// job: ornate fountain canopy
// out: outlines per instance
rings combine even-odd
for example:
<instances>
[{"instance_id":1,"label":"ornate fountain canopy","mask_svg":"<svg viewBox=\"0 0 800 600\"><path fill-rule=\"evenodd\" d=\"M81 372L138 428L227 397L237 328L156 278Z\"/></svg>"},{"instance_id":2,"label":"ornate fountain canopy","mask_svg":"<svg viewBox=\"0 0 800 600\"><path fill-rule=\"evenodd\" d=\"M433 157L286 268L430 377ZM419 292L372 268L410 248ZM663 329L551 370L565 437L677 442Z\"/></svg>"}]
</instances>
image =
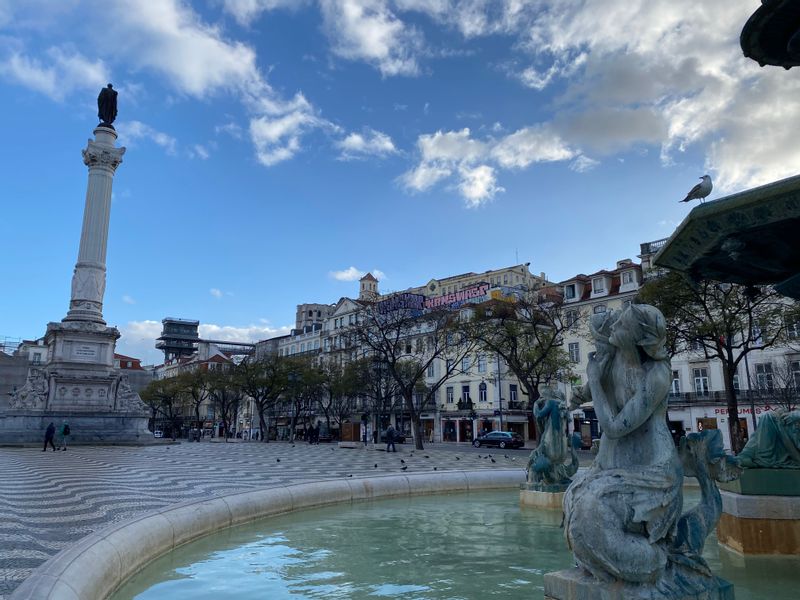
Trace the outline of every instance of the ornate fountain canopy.
<instances>
[{"instance_id":1,"label":"ornate fountain canopy","mask_svg":"<svg viewBox=\"0 0 800 600\"><path fill-rule=\"evenodd\" d=\"M783 294L800 300L800 175L789 178L698 205L687 216L655 257L654 262L657 266L682 272L696 280L706 279L754 286L772 284Z\"/></svg>"},{"instance_id":2,"label":"ornate fountain canopy","mask_svg":"<svg viewBox=\"0 0 800 600\"><path fill-rule=\"evenodd\" d=\"M762 0L762 6L758 8L748 20L743 29L740 38L740 43L745 56L754 60L761 66L770 65L783 67L787 69L800 65L800 4L795 0Z\"/></svg>"}]
</instances>

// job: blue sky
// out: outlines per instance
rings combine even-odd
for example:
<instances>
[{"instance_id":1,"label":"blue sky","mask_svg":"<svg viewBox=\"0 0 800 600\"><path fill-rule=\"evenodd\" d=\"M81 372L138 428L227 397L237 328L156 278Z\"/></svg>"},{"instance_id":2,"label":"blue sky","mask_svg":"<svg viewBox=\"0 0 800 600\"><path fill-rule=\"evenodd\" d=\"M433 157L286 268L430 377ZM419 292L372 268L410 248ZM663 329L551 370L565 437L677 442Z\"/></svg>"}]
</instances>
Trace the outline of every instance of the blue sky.
<instances>
[{"instance_id":1,"label":"blue sky","mask_svg":"<svg viewBox=\"0 0 800 600\"><path fill-rule=\"evenodd\" d=\"M34 338L66 313L81 224L87 174L80 153L97 122L95 98L107 80L119 90L118 142L129 148L115 177L104 315L124 333L117 350L154 362L160 358L152 346L165 316L200 319L207 337L260 340L291 327L297 302L331 302L356 293L359 273L380 272L382 291L402 289L439 277L526 262L555 281L613 266L616 260L637 255L640 243L668 236L690 208L678 202L706 171L715 179L714 197L796 173L800 165L797 125L800 109L797 73L760 67L742 57L737 36L759 2L740 0L625 0L212 0L192 3L175 0L0 0L0 109L4 259L0 268L0 336Z\"/></svg>"}]
</instances>

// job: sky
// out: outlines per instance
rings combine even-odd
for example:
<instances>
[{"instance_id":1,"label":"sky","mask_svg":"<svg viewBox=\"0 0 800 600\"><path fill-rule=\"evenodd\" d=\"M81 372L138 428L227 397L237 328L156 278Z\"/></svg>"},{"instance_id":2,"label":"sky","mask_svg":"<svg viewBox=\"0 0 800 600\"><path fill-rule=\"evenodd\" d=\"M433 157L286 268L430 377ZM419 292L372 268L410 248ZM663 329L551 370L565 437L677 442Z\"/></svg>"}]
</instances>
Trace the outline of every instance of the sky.
<instances>
[{"instance_id":1,"label":"sky","mask_svg":"<svg viewBox=\"0 0 800 600\"><path fill-rule=\"evenodd\" d=\"M80 153L97 122L96 96L108 81L118 90L117 142L128 149L114 179L104 317L122 332L117 351L160 363L154 344L164 317L199 319L203 338L256 341L289 331L298 302L334 302L358 293L358 278L369 270L380 278L380 292L400 290L437 278L530 262L531 271L555 281L612 267L618 259L637 257L640 243L668 237L692 207L678 202L705 172L715 180L711 199L798 173L800 168L798 72L759 66L743 56L737 40L743 25L760 3L753 0L211 0L0 0L0 170L4 258L0 263L0 337L36 338L67 313L72 272L77 255L87 177Z\"/></svg>"}]
</instances>

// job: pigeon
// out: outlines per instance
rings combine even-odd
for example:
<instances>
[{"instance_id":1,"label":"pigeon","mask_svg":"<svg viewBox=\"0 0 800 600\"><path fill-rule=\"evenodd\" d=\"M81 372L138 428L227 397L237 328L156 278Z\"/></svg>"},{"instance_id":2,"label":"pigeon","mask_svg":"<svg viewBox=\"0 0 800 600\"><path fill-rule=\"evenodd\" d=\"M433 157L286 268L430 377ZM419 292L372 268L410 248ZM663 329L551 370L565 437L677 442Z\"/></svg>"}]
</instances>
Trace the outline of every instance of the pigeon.
<instances>
[{"instance_id":1,"label":"pigeon","mask_svg":"<svg viewBox=\"0 0 800 600\"><path fill-rule=\"evenodd\" d=\"M455 458L456 460L460 460L460 457L456 456Z\"/></svg>"},{"instance_id":2,"label":"pigeon","mask_svg":"<svg viewBox=\"0 0 800 600\"><path fill-rule=\"evenodd\" d=\"M504 458L508 459L510 457L506 454L504 454Z\"/></svg>"},{"instance_id":3,"label":"pigeon","mask_svg":"<svg viewBox=\"0 0 800 600\"><path fill-rule=\"evenodd\" d=\"M431 457L428 455L424 455L424 458L428 459Z\"/></svg>"},{"instance_id":4,"label":"pigeon","mask_svg":"<svg viewBox=\"0 0 800 600\"><path fill-rule=\"evenodd\" d=\"M374 464L374 468L378 468L378 465L376 464Z\"/></svg>"},{"instance_id":5,"label":"pigeon","mask_svg":"<svg viewBox=\"0 0 800 600\"><path fill-rule=\"evenodd\" d=\"M434 467L434 471L437 471L439 469L436 467Z\"/></svg>"},{"instance_id":6,"label":"pigeon","mask_svg":"<svg viewBox=\"0 0 800 600\"><path fill-rule=\"evenodd\" d=\"M688 202L694 199L700 199L701 201L711 193L713 186L711 179L709 175L705 175L700 178L702 181L691 189L684 199L679 202Z\"/></svg>"},{"instance_id":7,"label":"pigeon","mask_svg":"<svg viewBox=\"0 0 800 600\"><path fill-rule=\"evenodd\" d=\"M403 471L407 470L408 467L406 466L404 466L400 469Z\"/></svg>"},{"instance_id":8,"label":"pigeon","mask_svg":"<svg viewBox=\"0 0 800 600\"><path fill-rule=\"evenodd\" d=\"M280 460L279 457L277 460L276 458L276 462L278 462L279 464Z\"/></svg>"},{"instance_id":9,"label":"pigeon","mask_svg":"<svg viewBox=\"0 0 800 600\"><path fill-rule=\"evenodd\" d=\"M401 464L405 464L405 461L402 459L400 459Z\"/></svg>"},{"instance_id":10,"label":"pigeon","mask_svg":"<svg viewBox=\"0 0 800 600\"><path fill-rule=\"evenodd\" d=\"M347 477L352 477L352 474L348 474Z\"/></svg>"},{"instance_id":11,"label":"pigeon","mask_svg":"<svg viewBox=\"0 0 800 600\"><path fill-rule=\"evenodd\" d=\"M496 463L496 460L493 458L491 458L491 462L494 463Z\"/></svg>"}]
</instances>

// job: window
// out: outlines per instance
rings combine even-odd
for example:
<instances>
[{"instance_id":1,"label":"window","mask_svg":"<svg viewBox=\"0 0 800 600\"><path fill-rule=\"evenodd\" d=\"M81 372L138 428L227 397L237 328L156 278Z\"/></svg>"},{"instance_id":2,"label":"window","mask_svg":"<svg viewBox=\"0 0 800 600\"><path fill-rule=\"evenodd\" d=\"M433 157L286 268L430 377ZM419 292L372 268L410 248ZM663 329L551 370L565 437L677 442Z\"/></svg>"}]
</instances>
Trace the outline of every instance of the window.
<instances>
[{"instance_id":1,"label":"window","mask_svg":"<svg viewBox=\"0 0 800 600\"><path fill-rule=\"evenodd\" d=\"M702 342L698 339L694 339L696 340L692 340L689 344L689 350L693 352L697 352L701 351L703 347Z\"/></svg>"},{"instance_id":2,"label":"window","mask_svg":"<svg viewBox=\"0 0 800 600\"><path fill-rule=\"evenodd\" d=\"M733 389L739 392L740 388L739 376L737 372L736 374L733 375L732 379Z\"/></svg>"},{"instance_id":3,"label":"window","mask_svg":"<svg viewBox=\"0 0 800 600\"><path fill-rule=\"evenodd\" d=\"M300 353L305 352L306 348L306 344L305 343L301 343L300 346Z\"/></svg>"},{"instance_id":4,"label":"window","mask_svg":"<svg viewBox=\"0 0 800 600\"><path fill-rule=\"evenodd\" d=\"M672 380L670 394L673 396L679 396L681 392L680 385L680 380L679 371L672 370Z\"/></svg>"},{"instance_id":5,"label":"window","mask_svg":"<svg viewBox=\"0 0 800 600\"><path fill-rule=\"evenodd\" d=\"M795 388L800 391L800 360L796 361L792 361L790 364L790 369Z\"/></svg>"},{"instance_id":6,"label":"window","mask_svg":"<svg viewBox=\"0 0 800 600\"><path fill-rule=\"evenodd\" d=\"M452 372L453 365L453 361L451 359L447 359L446 362L446 371L448 374Z\"/></svg>"},{"instance_id":7,"label":"window","mask_svg":"<svg viewBox=\"0 0 800 600\"><path fill-rule=\"evenodd\" d=\"M485 382L481 382L479 385L479 402L487 402L487 386ZM798 373L799 378L800 377L800 373Z\"/></svg>"},{"instance_id":8,"label":"window","mask_svg":"<svg viewBox=\"0 0 800 600\"><path fill-rule=\"evenodd\" d=\"M708 369L705 367L693 369L694 381L694 390L697 395L709 395Z\"/></svg>"},{"instance_id":9,"label":"window","mask_svg":"<svg viewBox=\"0 0 800 600\"><path fill-rule=\"evenodd\" d=\"M486 357L483 355L479 355L478 358L477 362L478 366L478 372L481 373L485 373L487 369L487 364Z\"/></svg>"},{"instance_id":10,"label":"window","mask_svg":"<svg viewBox=\"0 0 800 600\"><path fill-rule=\"evenodd\" d=\"M515 384L510 384L509 389L509 398L511 402L516 402L517 400L517 385Z\"/></svg>"},{"instance_id":11,"label":"window","mask_svg":"<svg viewBox=\"0 0 800 600\"><path fill-rule=\"evenodd\" d=\"M624 271L622 274L622 284L629 284L633 283L633 271Z\"/></svg>"},{"instance_id":12,"label":"window","mask_svg":"<svg viewBox=\"0 0 800 600\"><path fill-rule=\"evenodd\" d=\"M753 346L762 346L762 329L758 324L754 324L751 331L751 338Z\"/></svg>"},{"instance_id":13,"label":"window","mask_svg":"<svg viewBox=\"0 0 800 600\"><path fill-rule=\"evenodd\" d=\"M605 305L603 304L598 304L593 307L593 312L594 314L598 314L605 313L607 309Z\"/></svg>"},{"instance_id":14,"label":"window","mask_svg":"<svg viewBox=\"0 0 800 600\"><path fill-rule=\"evenodd\" d=\"M770 363L756 364L756 380L758 389L768 391L772 391L774 388L774 380L772 364Z\"/></svg>"},{"instance_id":15,"label":"window","mask_svg":"<svg viewBox=\"0 0 800 600\"><path fill-rule=\"evenodd\" d=\"M426 376L431 378L435 376L435 364L436 363L432 362L427 366L426 375Z\"/></svg>"},{"instance_id":16,"label":"window","mask_svg":"<svg viewBox=\"0 0 800 600\"><path fill-rule=\"evenodd\" d=\"M565 298L568 299L574 299L576 295L575 288L575 284L571 284L566 286L565 286L564 290Z\"/></svg>"},{"instance_id":17,"label":"window","mask_svg":"<svg viewBox=\"0 0 800 600\"><path fill-rule=\"evenodd\" d=\"M503 284L506 285L508 284L508 274L504 274L503 277Z\"/></svg>"},{"instance_id":18,"label":"window","mask_svg":"<svg viewBox=\"0 0 800 600\"><path fill-rule=\"evenodd\" d=\"M569 352L569 356L571 361L575 363L580 363L580 353L579 342L573 342L568 344Z\"/></svg>"},{"instance_id":19,"label":"window","mask_svg":"<svg viewBox=\"0 0 800 600\"><path fill-rule=\"evenodd\" d=\"M464 357L463 359L462 357L462 363L461 368L464 373L468 372L470 369L470 360L468 357Z\"/></svg>"},{"instance_id":20,"label":"window","mask_svg":"<svg viewBox=\"0 0 800 600\"><path fill-rule=\"evenodd\" d=\"M354 323L355 315L352 314L348 316L348 324L352 324L351 325Z\"/></svg>"},{"instance_id":21,"label":"window","mask_svg":"<svg viewBox=\"0 0 800 600\"><path fill-rule=\"evenodd\" d=\"M565 323L567 328L571 327L578 321L579 315L578 310L568 310L565 315Z\"/></svg>"},{"instance_id":22,"label":"window","mask_svg":"<svg viewBox=\"0 0 800 600\"><path fill-rule=\"evenodd\" d=\"M41 352L34 352L33 354L32 363L35 364L40 364L41 362L42 356Z\"/></svg>"},{"instance_id":23,"label":"window","mask_svg":"<svg viewBox=\"0 0 800 600\"><path fill-rule=\"evenodd\" d=\"M788 337L791 339L796 339L800 338L800 320L795 320L795 321L787 323L787 327Z\"/></svg>"},{"instance_id":24,"label":"window","mask_svg":"<svg viewBox=\"0 0 800 600\"><path fill-rule=\"evenodd\" d=\"M470 390L470 386L468 385L462 385L462 399L465 403L471 401Z\"/></svg>"},{"instance_id":25,"label":"window","mask_svg":"<svg viewBox=\"0 0 800 600\"><path fill-rule=\"evenodd\" d=\"M451 405L454 401L454 389L451 385L446 388L446 402Z\"/></svg>"},{"instance_id":26,"label":"window","mask_svg":"<svg viewBox=\"0 0 800 600\"><path fill-rule=\"evenodd\" d=\"M592 281L593 293L600 293L605 291L605 283L604 278L594 278Z\"/></svg>"},{"instance_id":27,"label":"window","mask_svg":"<svg viewBox=\"0 0 800 600\"><path fill-rule=\"evenodd\" d=\"M423 342L422 338L417 338L415 342L415 351L420 355L423 351Z\"/></svg>"}]
</instances>

